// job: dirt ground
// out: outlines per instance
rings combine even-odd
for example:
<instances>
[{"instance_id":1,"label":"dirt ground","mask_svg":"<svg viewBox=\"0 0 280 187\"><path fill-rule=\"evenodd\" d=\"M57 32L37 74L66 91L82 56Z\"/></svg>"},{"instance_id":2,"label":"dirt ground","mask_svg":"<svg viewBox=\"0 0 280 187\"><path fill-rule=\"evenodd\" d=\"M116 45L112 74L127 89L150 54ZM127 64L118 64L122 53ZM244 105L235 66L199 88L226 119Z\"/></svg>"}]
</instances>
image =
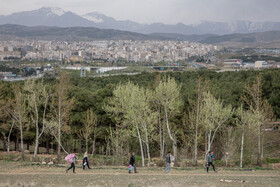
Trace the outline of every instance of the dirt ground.
<instances>
[{"instance_id":1,"label":"dirt ground","mask_svg":"<svg viewBox=\"0 0 280 187\"><path fill-rule=\"evenodd\" d=\"M238 169L227 170L227 169L218 168L218 173L214 174L212 169L208 175L203 168L199 169L189 168L172 168L170 175L163 172L163 168L154 167L150 168L137 168L139 173L135 174L129 174L126 167L94 167L90 170L87 169L83 171L81 166L77 166L75 175L70 170L67 175L65 171L68 165L35 165L30 162L16 162L0 161L0 186L80 186L127 186L131 187L138 186L154 186L158 187L167 186L212 186L210 187L219 186L280 186L280 170L255 170L241 171Z\"/></svg>"}]
</instances>

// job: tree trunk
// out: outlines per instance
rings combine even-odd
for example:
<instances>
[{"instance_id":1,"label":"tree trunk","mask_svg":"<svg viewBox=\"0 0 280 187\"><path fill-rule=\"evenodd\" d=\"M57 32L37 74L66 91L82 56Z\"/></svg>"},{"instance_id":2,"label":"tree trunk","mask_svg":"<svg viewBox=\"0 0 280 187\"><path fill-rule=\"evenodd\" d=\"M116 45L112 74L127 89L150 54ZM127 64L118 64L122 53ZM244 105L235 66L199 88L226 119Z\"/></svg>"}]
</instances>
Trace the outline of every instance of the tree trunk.
<instances>
[{"instance_id":1,"label":"tree trunk","mask_svg":"<svg viewBox=\"0 0 280 187\"><path fill-rule=\"evenodd\" d=\"M261 140L262 144L261 149L261 160L263 160L264 156L264 133L262 133L262 136Z\"/></svg>"},{"instance_id":2,"label":"tree trunk","mask_svg":"<svg viewBox=\"0 0 280 187\"><path fill-rule=\"evenodd\" d=\"M34 106L36 118L35 122L36 124L35 123L36 129L36 133L35 146L34 150L33 161L36 161L37 156L39 147L39 116L38 111L39 113L37 106L36 99L36 95L34 95Z\"/></svg>"},{"instance_id":3,"label":"tree trunk","mask_svg":"<svg viewBox=\"0 0 280 187\"><path fill-rule=\"evenodd\" d=\"M208 152L211 150L211 138L212 132L213 131L209 130L208 135L208 145L206 155L207 153Z\"/></svg>"},{"instance_id":4,"label":"tree trunk","mask_svg":"<svg viewBox=\"0 0 280 187\"><path fill-rule=\"evenodd\" d=\"M47 136L46 145L46 154L49 154L49 149L50 147L49 142L50 144L49 140L49 136Z\"/></svg>"},{"instance_id":5,"label":"tree trunk","mask_svg":"<svg viewBox=\"0 0 280 187\"><path fill-rule=\"evenodd\" d=\"M150 167L151 161L150 153L149 142L149 138L148 137L147 126L145 131L146 131L145 135L146 133L146 146L148 161L148 167Z\"/></svg>"},{"instance_id":6,"label":"tree trunk","mask_svg":"<svg viewBox=\"0 0 280 187\"><path fill-rule=\"evenodd\" d=\"M39 129L40 128L36 127L36 133L35 146L34 150L33 161L36 161L38 151L39 147Z\"/></svg>"},{"instance_id":7,"label":"tree trunk","mask_svg":"<svg viewBox=\"0 0 280 187\"><path fill-rule=\"evenodd\" d=\"M58 143L57 152L57 159L59 164L61 160L61 135L62 119L61 112L62 108L61 110L62 105L61 100L62 98L61 97L63 96L59 95L58 102L58 135L57 139Z\"/></svg>"},{"instance_id":8,"label":"tree trunk","mask_svg":"<svg viewBox=\"0 0 280 187\"><path fill-rule=\"evenodd\" d=\"M159 133L160 137L159 135L160 141L160 160L163 160L164 153L163 149L164 151L163 143L162 138L163 140L162 133L162 126L160 117L160 113L159 115L159 120L158 118L159 122L159 126L160 130L159 128L160 132Z\"/></svg>"},{"instance_id":9,"label":"tree trunk","mask_svg":"<svg viewBox=\"0 0 280 187\"><path fill-rule=\"evenodd\" d=\"M86 147L86 152L88 152L88 138L85 139Z\"/></svg>"},{"instance_id":10,"label":"tree trunk","mask_svg":"<svg viewBox=\"0 0 280 187\"><path fill-rule=\"evenodd\" d=\"M20 131L21 145L21 160L24 161L24 151L23 136L23 126L21 121L20 124Z\"/></svg>"},{"instance_id":11,"label":"tree trunk","mask_svg":"<svg viewBox=\"0 0 280 187\"><path fill-rule=\"evenodd\" d=\"M60 127L59 128L58 137L57 152L57 159L59 164L61 160L61 144L60 146L61 142L61 138Z\"/></svg>"},{"instance_id":12,"label":"tree trunk","mask_svg":"<svg viewBox=\"0 0 280 187\"><path fill-rule=\"evenodd\" d=\"M142 164L143 168L145 165L145 161L143 149L142 140L140 134L139 128L138 125L136 125L138 137L140 145L140 148L142 160Z\"/></svg>"},{"instance_id":13,"label":"tree trunk","mask_svg":"<svg viewBox=\"0 0 280 187\"><path fill-rule=\"evenodd\" d=\"M7 142L7 153L9 159L10 156L10 137L8 137Z\"/></svg>"},{"instance_id":14,"label":"tree trunk","mask_svg":"<svg viewBox=\"0 0 280 187\"><path fill-rule=\"evenodd\" d=\"M244 138L245 132L243 128L242 130L241 145L240 161L240 168L244 167L243 166L243 152L244 142Z\"/></svg>"},{"instance_id":15,"label":"tree trunk","mask_svg":"<svg viewBox=\"0 0 280 187\"><path fill-rule=\"evenodd\" d=\"M205 132L205 152L203 156L204 158L203 167L205 167L206 160L207 152L207 132Z\"/></svg>"},{"instance_id":16,"label":"tree trunk","mask_svg":"<svg viewBox=\"0 0 280 187\"><path fill-rule=\"evenodd\" d=\"M196 126L195 134L194 149L194 156L193 163L196 167L197 165L197 150L198 144L197 146L198 142L197 144L198 131L197 124Z\"/></svg>"},{"instance_id":17,"label":"tree trunk","mask_svg":"<svg viewBox=\"0 0 280 187\"><path fill-rule=\"evenodd\" d=\"M94 135L93 144L92 151L92 155L95 155L96 153L96 139Z\"/></svg>"},{"instance_id":18,"label":"tree trunk","mask_svg":"<svg viewBox=\"0 0 280 187\"><path fill-rule=\"evenodd\" d=\"M261 151L261 126L259 126L258 129L258 152L257 165L261 167L262 166Z\"/></svg>"},{"instance_id":19,"label":"tree trunk","mask_svg":"<svg viewBox=\"0 0 280 187\"><path fill-rule=\"evenodd\" d=\"M195 128L195 132L194 149L194 157L193 164L196 165L197 165L197 152L198 144L197 140L198 136L198 132L199 118L201 97L201 80L199 77L198 79L197 95L196 110L196 117Z\"/></svg>"},{"instance_id":20,"label":"tree trunk","mask_svg":"<svg viewBox=\"0 0 280 187\"><path fill-rule=\"evenodd\" d=\"M51 149L53 155L54 153L54 138L55 137L51 136Z\"/></svg>"},{"instance_id":21,"label":"tree trunk","mask_svg":"<svg viewBox=\"0 0 280 187\"><path fill-rule=\"evenodd\" d=\"M174 161L176 164L177 160L177 143L176 141L171 134L170 127L169 128L168 114L166 106L164 106L165 114L166 121L166 125L168 132L170 138L173 143L173 149L174 159L175 159Z\"/></svg>"}]
</instances>

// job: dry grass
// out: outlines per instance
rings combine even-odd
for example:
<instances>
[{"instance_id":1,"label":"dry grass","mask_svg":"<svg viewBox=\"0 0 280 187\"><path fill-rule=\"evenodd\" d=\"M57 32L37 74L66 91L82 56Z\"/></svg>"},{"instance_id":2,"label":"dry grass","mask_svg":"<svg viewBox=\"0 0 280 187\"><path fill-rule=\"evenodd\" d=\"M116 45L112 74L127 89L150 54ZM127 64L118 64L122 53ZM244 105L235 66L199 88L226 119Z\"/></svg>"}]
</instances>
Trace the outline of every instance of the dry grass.
<instances>
[{"instance_id":1,"label":"dry grass","mask_svg":"<svg viewBox=\"0 0 280 187\"><path fill-rule=\"evenodd\" d=\"M95 167L91 170L87 170L83 171L79 165L76 171L76 175L70 172L66 175L65 170L69 165L54 165L50 166L46 165L33 165L32 162L14 162L0 161L0 186L81 186L160 186L279 186L280 182L280 170L261 170L253 171L227 170L219 169L215 175L212 171L207 175L203 169L181 168L172 168L172 174L170 175L163 173L163 168L154 167L150 168L138 168L139 173L135 174L127 174L127 167ZM221 179L226 180L231 180L231 182L220 182ZM240 183L243 179L246 183Z\"/></svg>"}]
</instances>

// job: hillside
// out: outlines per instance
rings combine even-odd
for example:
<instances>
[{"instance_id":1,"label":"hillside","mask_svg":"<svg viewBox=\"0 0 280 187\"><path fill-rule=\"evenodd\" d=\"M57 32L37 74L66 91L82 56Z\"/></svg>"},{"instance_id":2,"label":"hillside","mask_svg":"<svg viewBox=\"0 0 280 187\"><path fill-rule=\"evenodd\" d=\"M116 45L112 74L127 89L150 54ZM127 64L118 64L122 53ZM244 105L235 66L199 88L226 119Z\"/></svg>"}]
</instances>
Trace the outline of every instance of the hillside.
<instances>
[{"instance_id":1,"label":"hillside","mask_svg":"<svg viewBox=\"0 0 280 187\"><path fill-rule=\"evenodd\" d=\"M271 44L279 43L280 41L280 31L269 31L265 32L256 33L242 34L233 34L218 36L211 36L201 40L199 42L203 43L212 44L218 44L227 46L246 47L250 47L267 46L271 46ZM272 45L275 47L280 47L279 45Z\"/></svg>"},{"instance_id":2,"label":"hillside","mask_svg":"<svg viewBox=\"0 0 280 187\"><path fill-rule=\"evenodd\" d=\"M109 29L101 29L93 27L60 27L40 26L30 27L19 25L15 25L7 24L5 25L0 25L0 40L21 40L25 39L34 40L47 40L70 41L82 41L105 40L162 40L185 41L198 42L206 44L211 44L224 46L231 47L257 47L280 48L280 31L270 31L258 33L240 34L218 35L204 34L206 35L187 35L172 33L162 33L144 34L132 32Z\"/></svg>"},{"instance_id":3,"label":"hillside","mask_svg":"<svg viewBox=\"0 0 280 187\"><path fill-rule=\"evenodd\" d=\"M18 25L5 24L7 25L0 25L0 40L24 39L41 40L49 40L72 41L79 41L102 40L145 40L162 39L154 35L154 37L147 35L131 32L123 31L108 29L100 29L92 27L67 27L63 28L59 27L52 27L42 26L30 27Z\"/></svg>"}]
</instances>

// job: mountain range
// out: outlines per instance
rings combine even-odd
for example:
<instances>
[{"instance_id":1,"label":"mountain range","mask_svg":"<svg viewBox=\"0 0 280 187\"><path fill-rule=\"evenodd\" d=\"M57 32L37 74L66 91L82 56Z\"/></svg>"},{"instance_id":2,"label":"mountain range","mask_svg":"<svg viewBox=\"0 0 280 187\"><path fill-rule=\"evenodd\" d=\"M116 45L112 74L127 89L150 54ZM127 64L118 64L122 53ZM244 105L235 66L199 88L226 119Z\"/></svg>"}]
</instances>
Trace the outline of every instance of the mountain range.
<instances>
[{"instance_id":1,"label":"mountain range","mask_svg":"<svg viewBox=\"0 0 280 187\"><path fill-rule=\"evenodd\" d=\"M267 31L280 30L280 22L261 22L241 21L237 21L228 23L222 22L214 22L204 21L199 24L193 25L188 25L181 23L173 25L160 23L146 24L142 24L138 23L128 20L122 20L120 21L113 18L97 12L93 12L83 15L79 15L69 11L65 11L59 8L51 7L44 7L36 10L20 12L14 13L10 15L4 15L0 16L0 25L7 24L17 24L27 26L45 26L68 27L94 27L102 29L111 29L134 32L145 34L160 33L172 33L186 35L190 35L197 34L195 35L209 34L222 35L226 34L241 33L264 32Z\"/></svg>"},{"instance_id":2,"label":"mountain range","mask_svg":"<svg viewBox=\"0 0 280 187\"><path fill-rule=\"evenodd\" d=\"M162 40L185 41L189 41L226 46L231 47L261 47L265 46L268 48L280 48L280 31L269 31L256 33L240 34L216 35L185 35L173 33L165 34L167 33L162 33L144 34L126 31L115 30L111 29L103 29L91 27L65 27L43 26L37 26L31 27L19 25L6 24L4 25L0 25L0 40L22 40L26 39L33 40L45 40L68 41L82 41L105 40Z\"/></svg>"}]
</instances>

